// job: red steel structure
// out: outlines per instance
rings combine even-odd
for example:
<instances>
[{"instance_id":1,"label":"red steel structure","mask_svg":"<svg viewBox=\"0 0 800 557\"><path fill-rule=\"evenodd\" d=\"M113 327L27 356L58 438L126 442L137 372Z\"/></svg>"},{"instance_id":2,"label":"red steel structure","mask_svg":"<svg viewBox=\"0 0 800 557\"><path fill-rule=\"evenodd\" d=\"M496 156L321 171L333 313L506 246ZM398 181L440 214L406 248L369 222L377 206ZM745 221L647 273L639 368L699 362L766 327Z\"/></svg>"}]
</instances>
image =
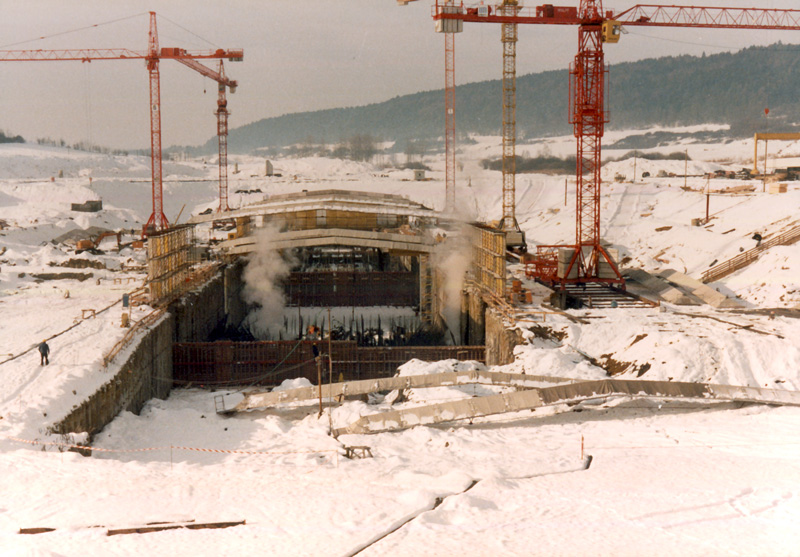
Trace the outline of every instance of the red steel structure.
<instances>
[{"instance_id":1,"label":"red steel structure","mask_svg":"<svg viewBox=\"0 0 800 557\"><path fill-rule=\"evenodd\" d=\"M219 60L218 72L213 70L199 63L192 58L176 58L177 61L205 76L215 80L218 84L217 110L214 112L217 117L217 130L219 157L218 161L219 171L219 205L217 211L222 212L230 210L228 204L227 148L228 124L228 116L226 91L228 87L234 94L238 83L234 80L226 78L223 59Z\"/></svg>"},{"instance_id":2,"label":"red steel structure","mask_svg":"<svg viewBox=\"0 0 800 557\"><path fill-rule=\"evenodd\" d=\"M578 25L578 52L570 72L570 118L577 141L577 205L575 245L570 246L540 246L540 262L535 273L538 277L564 285L569 282L601 282L625 286L618 267L600 241L601 141L608 118L604 108L605 83L604 42L617 43L620 37L621 26L637 26L773 30L800 30L800 10L685 6L637 5L616 14L602 9L602 0L581 0L578 8L545 4L531 9L515 5L513 10L506 9L511 2L506 0L495 6L461 4L457 10L444 10L442 0L437 0L432 13L434 20L454 20L477 23L571 25ZM565 270L556 273L557 258L554 250L559 247L572 248L572 252ZM505 207L506 203L514 204L513 196L507 200L506 184L504 180L504 218L514 214ZM504 79L507 62L504 57Z\"/></svg>"},{"instance_id":3,"label":"red steel structure","mask_svg":"<svg viewBox=\"0 0 800 557\"><path fill-rule=\"evenodd\" d=\"M445 39L445 212L452 213L455 209L455 175L456 171L455 156L455 42L455 33L444 33Z\"/></svg>"},{"instance_id":4,"label":"red steel structure","mask_svg":"<svg viewBox=\"0 0 800 557\"><path fill-rule=\"evenodd\" d=\"M518 27L516 23L502 23L501 28L501 40L503 48L503 60L502 83L503 98L502 109L502 161L503 199L502 207L503 211L502 228L507 231L519 229L515 213L516 137L516 45L518 38ZM518 0L504 0L498 8L503 15L513 15L518 8Z\"/></svg>"},{"instance_id":5,"label":"red steel structure","mask_svg":"<svg viewBox=\"0 0 800 557\"><path fill-rule=\"evenodd\" d=\"M233 93L238 83L225 77L221 64L218 72L201 64L196 60L211 59L239 61L243 58L243 49L218 49L211 51L200 51L190 52L180 48L159 48L159 45L155 12L150 12L150 20L147 51L143 52L126 49L75 49L53 50L0 50L0 62L23 61L73 61L90 62L100 60L145 60L149 75L151 140L152 196L152 213L144 227L144 234L169 227L169 223L163 211L160 80L159 62L163 59L173 59L218 82L220 88L229 87ZM222 126L219 122L224 120L224 129L227 136L227 102L220 105L218 99L218 133ZM220 201L220 211L227 210L227 169L224 170L225 179L224 208L223 207L223 187L222 180L223 170L221 166ZM220 139L220 165L227 162L227 137ZM221 155L225 144L225 157ZM224 91L219 98L224 101Z\"/></svg>"}]
</instances>

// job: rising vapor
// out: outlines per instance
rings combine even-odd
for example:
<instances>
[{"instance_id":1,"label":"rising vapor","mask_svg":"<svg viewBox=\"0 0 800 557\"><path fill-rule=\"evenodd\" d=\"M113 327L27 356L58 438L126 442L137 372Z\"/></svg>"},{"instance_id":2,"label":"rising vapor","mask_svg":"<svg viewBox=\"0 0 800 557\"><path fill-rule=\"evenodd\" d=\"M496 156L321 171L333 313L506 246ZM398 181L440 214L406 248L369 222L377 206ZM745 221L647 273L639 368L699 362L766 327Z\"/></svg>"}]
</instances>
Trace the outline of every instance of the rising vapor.
<instances>
[{"instance_id":1,"label":"rising vapor","mask_svg":"<svg viewBox=\"0 0 800 557\"><path fill-rule=\"evenodd\" d=\"M461 233L448 237L446 241L438 245L431 260L434 268L442 279L440 284L443 303L441 314L450 333L446 338L455 344L459 343L461 311L461 292L463 288L465 275L471 264L471 251L466 232L462 231Z\"/></svg>"},{"instance_id":2,"label":"rising vapor","mask_svg":"<svg viewBox=\"0 0 800 557\"><path fill-rule=\"evenodd\" d=\"M279 233L276 227L265 227L256 234L255 250L251 253L243 273L244 287L242 291L243 300L254 307L245 320L245 324L255 338L269 339L271 327L280 327L283 323L283 311L285 304L284 290L281 283L283 279L287 277L291 268L291 261L287 261L280 253L272 247L272 240Z\"/></svg>"}]
</instances>

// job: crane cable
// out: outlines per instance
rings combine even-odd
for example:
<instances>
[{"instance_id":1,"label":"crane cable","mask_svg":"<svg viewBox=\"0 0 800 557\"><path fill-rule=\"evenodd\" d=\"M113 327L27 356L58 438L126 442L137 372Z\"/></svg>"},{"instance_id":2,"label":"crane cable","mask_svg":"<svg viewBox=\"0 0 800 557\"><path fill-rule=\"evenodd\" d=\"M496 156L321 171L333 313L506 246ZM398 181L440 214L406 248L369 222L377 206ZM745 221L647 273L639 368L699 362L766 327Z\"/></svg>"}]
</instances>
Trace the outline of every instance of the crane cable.
<instances>
[{"instance_id":1,"label":"crane cable","mask_svg":"<svg viewBox=\"0 0 800 557\"><path fill-rule=\"evenodd\" d=\"M167 17L159 14L158 17L167 21L204 42L210 45L218 48L220 46L203 37L183 26L174 21Z\"/></svg>"},{"instance_id":2,"label":"crane cable","mask_svg":"<svg viewBox=\"0 0 800 557\"><path fill-rule=\"evenodd\" d=\"M144 15L147 15L147 11L139 13L95 24L69 30L53 34L11 43L4 45L0 45L0 48L6 49L6 48L20 45L41 40L48 39L90 29L123 21Z\"/></svg>"}]
</instances>

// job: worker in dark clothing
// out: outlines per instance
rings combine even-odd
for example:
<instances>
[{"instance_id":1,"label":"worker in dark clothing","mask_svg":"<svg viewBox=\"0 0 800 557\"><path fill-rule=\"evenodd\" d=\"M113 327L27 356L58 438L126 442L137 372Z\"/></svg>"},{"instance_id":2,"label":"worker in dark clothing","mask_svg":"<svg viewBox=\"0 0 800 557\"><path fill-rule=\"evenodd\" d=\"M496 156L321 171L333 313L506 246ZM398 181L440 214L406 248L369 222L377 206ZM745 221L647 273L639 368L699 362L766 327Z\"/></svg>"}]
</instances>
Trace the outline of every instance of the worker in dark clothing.
<instances>
[{"instance_id":1,"label":"worker in dark clothing","mask_svg":"<svg viewBox=\"0 0 800 557\"><path fill-rule=\"evenodd\" d=\"M48 345L44 339L41 344L37 347L41 357L40 360L40 365L49 365L49 361L48 357L50 349Z\"/></svg>"}]
</instances>

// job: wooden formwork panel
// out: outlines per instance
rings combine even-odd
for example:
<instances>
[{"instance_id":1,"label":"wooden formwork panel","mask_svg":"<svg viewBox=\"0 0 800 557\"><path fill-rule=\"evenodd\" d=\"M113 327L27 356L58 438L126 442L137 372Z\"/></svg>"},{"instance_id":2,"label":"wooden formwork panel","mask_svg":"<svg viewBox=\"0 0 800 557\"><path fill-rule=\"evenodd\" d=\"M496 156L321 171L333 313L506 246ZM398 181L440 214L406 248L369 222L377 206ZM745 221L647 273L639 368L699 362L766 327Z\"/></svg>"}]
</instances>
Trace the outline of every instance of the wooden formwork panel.
<instances>
[{"instance_id":1,"label":"wooden formwork panel","mask_svg":"<svg viewBox=\"0 0 800 557\"><path fill-rule=\"evenodd\" d=\"M321 354L328 354L328 341L303 340L299 341L216 342L208 343L176 343L173 347L173 375L178 386L186 383L212 385L235 384L279 385L283 380L304 377L313 383L317 383L317 363L314 359L312 347L316 344ZM360 347L353 341L335 341L331 343L332 378L329 371L327 358L322 359L321 373L324 382L389 377L395 374L399 366L412 359L435 361L450 359L485 361L485 347L442 346L438 347Z\"/></svg>"},{"instance_id":2,"label":"wooden formwork panel","mask_svg":"<svg viewBox=\"0 0 800 557\"><path fill-rule=\"evenodd\" d=\"M181 289L191 269L192 262L193 227L187 226L181 226L153 234L148 236L147 251L148 282L150 290L150 301L156 301L167 297L177 290Z\"/></svg>"},{"instance_id":3,"label":"wooden formwork panel","mask_svg":"<svg viewBox=\"0 0 800 557\"><path fill-rule=\"evenodd\" d=\"M505 259L506 245L505 232L480 226L473 226L471 235L472 243L473 266L472 271L475 283L480 287L501 299L505 297L506 273L506 263Z\"/></svg>"}]
</instances>

